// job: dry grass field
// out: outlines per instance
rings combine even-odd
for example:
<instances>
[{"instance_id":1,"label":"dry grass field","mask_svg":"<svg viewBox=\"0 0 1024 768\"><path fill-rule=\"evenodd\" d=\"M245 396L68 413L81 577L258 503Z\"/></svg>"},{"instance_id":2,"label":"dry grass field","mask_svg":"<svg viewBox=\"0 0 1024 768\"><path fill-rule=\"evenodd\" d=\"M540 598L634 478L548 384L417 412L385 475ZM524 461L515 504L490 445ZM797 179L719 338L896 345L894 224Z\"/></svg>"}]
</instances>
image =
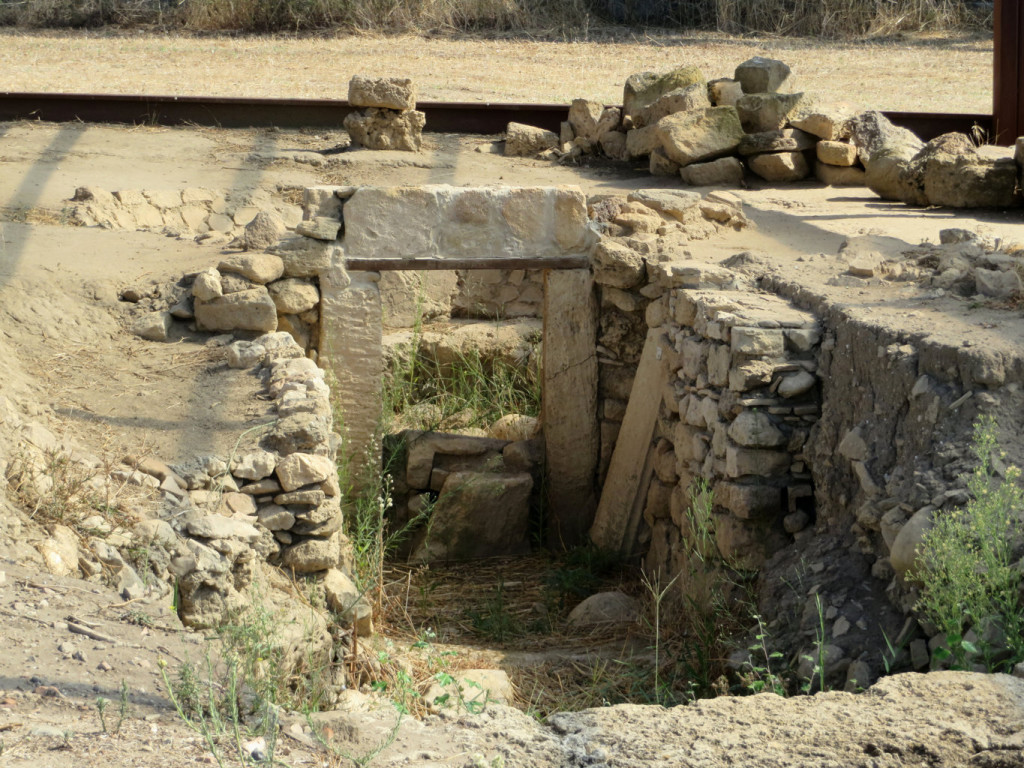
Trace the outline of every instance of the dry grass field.
<instances>
[{"instance_id":1,"label":"dry grass field","mask_svg":"<svg viewBox=\"0 0 1024 768\"><path fill-rule=\"evenodd\" d=\"M841 42L806 39L734 37L711 33L647 34L617 30L605 40L588 42L550 42L521 37L517 39L357 35L301 37L196 37L153 34L122 35L103 32L34 32L0 29L0 91L77 92L261 97L346 98L348 79L354 74L410 76L417 81L421 100L566 103L580 96L618 104L625 77L639 70L662 70L685 64L699 65L709 78L730 76L738 63L757 54L783 59L794 69L788 88L807 91L828 102L846 102L858 107L909 111L990 112L992 95L992 41L983 37L907 37L887 41Z\"/></svg>"}]
</instances>

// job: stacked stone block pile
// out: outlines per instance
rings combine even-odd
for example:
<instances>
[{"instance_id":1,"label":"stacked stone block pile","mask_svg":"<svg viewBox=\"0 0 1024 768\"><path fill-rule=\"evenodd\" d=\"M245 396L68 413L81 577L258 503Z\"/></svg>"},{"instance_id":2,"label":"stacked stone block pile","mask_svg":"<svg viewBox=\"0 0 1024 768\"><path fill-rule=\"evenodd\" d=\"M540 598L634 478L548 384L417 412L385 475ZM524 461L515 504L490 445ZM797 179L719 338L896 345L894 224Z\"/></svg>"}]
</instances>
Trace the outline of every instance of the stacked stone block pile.
<instances>
[{"instance_id":1,"label":"stacked stone block pile","mask_svg":"<svg viewBox=\"0 0 1024 768\"><path fill-rule=\"evenodd\" d=\"M348 99L350 105L359 109L346 116L344 124L354 142L368 149L419 151L422 145L422 131L425 124L425 113L416 110L416 87L409 78L372 78L356 75L350 80Z\"/></svg>"},{"instance_id":2,"label":"stacked stone block pile","mask_svg":"<svg viewBox=\"0 0 1024 768\"><path fill-rule=\"evenodd\" d=\"M732 77L707 81L699 69L688 65L665 73L643 72L631 75L625 83L622 109L582 99L575 100L559 134L515 123L508 126L505 154L572 161L586 155L602 155L619 161L647 161L651 175L677 176L688 186L741 185L747 172L771 183L795 182L811 177L831 186L867 186L881 197L920 206L981 207L1009 207L1020 203L1019 183L1024 154L1022 141L1016 152L994 146L978 146L965 134L945 134L925 144L907 130L895 127L879 112L854 113L849 107L821 105L803 93L781 93L791 71L783 61L755 57L738 65Z\"/></svg>"}]
</instances>

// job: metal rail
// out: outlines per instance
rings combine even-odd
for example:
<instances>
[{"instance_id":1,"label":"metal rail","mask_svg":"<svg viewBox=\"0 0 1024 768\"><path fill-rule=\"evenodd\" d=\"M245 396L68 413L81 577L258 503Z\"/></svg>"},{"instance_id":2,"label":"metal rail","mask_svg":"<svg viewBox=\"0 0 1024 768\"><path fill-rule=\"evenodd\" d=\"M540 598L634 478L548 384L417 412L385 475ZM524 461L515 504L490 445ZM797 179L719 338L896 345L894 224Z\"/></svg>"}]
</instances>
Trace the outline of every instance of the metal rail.
<instances>
[{"instance_id":1,"label":"metal rail","mask_svg":"<svg viewBox=\"0 0 1024 768\"><path fill-rule=\"evenodd\" d=\"M56 122L82 121L87 122L166 125L193 125L223 127L339 128L347 114L355 109L343 100L184 97L141 95L68 94L0 92L0 121L35 119ZM568 115L568 106L552 104L512 104L421 102L416 107L426 114L427 129L435 132L466 133L490 135L502 133L509 122L516 121L556 131ZM989 135L993 133L993 115L901 112L884 112L897 125L908 128L925 141L950 131L970 133L975 124Z\"/></svg>"}]
</instances>

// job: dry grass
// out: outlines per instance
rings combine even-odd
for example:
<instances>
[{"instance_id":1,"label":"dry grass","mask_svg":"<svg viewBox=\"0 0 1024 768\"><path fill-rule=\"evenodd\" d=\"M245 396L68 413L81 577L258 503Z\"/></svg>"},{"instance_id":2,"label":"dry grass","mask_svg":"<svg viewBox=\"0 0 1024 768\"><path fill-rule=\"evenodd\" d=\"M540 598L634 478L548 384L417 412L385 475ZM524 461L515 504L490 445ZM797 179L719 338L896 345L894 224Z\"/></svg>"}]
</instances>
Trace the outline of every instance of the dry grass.
<instances>
[{"instance_id":1,"label":"dry grass","mask_svg":"<svg viewBox=\"0 0 1024 768\"><path fill-rule=\"evenodd\" d=\"M0 35L0 91L135 93L214 96L346 98L348 79L354 74L411 76L417 83L421 100L567 103L578 96L619 104L623 82L634 71L667 69L688 63L701 67L707 77L731 76L737 64L754 55L782 58L794 68L787 87L812 93L827 102L848 102L857 107L913 111L990 112L992 99L992 42L987 38L921 36L889 41L829 42L801 39L734 37L711 33L650 34L620 30L600 41L562 42L516 39L360 35L311 37L193 37L153 34L118 35L107 32L32 32L1 30Z\"/></svg>"}]
</instances>

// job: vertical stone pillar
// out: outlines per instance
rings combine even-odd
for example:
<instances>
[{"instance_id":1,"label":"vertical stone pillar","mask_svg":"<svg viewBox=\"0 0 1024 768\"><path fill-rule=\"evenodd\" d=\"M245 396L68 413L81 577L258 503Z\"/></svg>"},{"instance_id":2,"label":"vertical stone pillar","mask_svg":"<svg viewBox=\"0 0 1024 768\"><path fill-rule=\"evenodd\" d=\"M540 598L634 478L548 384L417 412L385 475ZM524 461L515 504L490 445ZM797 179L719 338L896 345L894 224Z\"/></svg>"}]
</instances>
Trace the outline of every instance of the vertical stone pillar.
<instances>
[{"instance_id":1,"label":"vertical stone pillar","mask_svg":"<svg viewBox=\"0 0 1024 768\"><path fill-rule=\"evenodd\" d=\"M547 536L549 545L569 547L584 542L596 509L595 486L600 442L597 413L598 368L596 352L597 328L597 304L590 270L548 270L545 276L545 290L543 344L543 391L542 416L546 450L547 494Z\"/></svg>"},{"instance_id":2,"label":"vertical stone pillar","mask_svg":"<svg viewBox=\"0 0 1024 768\"><path fill-rule=\"evenodd\" d=\"M383 368L381 299L378 285L379 272L345 272L342 250L338 248L330 268L320 274L321 305L319 362L333 375L332 387L334 404L342 419L343 444L339 453L339 463L350 462L353 480L358 479L365 470L379 471L381 464L381 447L379 429L382 404L382 384Z\"/></svg>"}]
</instances>

